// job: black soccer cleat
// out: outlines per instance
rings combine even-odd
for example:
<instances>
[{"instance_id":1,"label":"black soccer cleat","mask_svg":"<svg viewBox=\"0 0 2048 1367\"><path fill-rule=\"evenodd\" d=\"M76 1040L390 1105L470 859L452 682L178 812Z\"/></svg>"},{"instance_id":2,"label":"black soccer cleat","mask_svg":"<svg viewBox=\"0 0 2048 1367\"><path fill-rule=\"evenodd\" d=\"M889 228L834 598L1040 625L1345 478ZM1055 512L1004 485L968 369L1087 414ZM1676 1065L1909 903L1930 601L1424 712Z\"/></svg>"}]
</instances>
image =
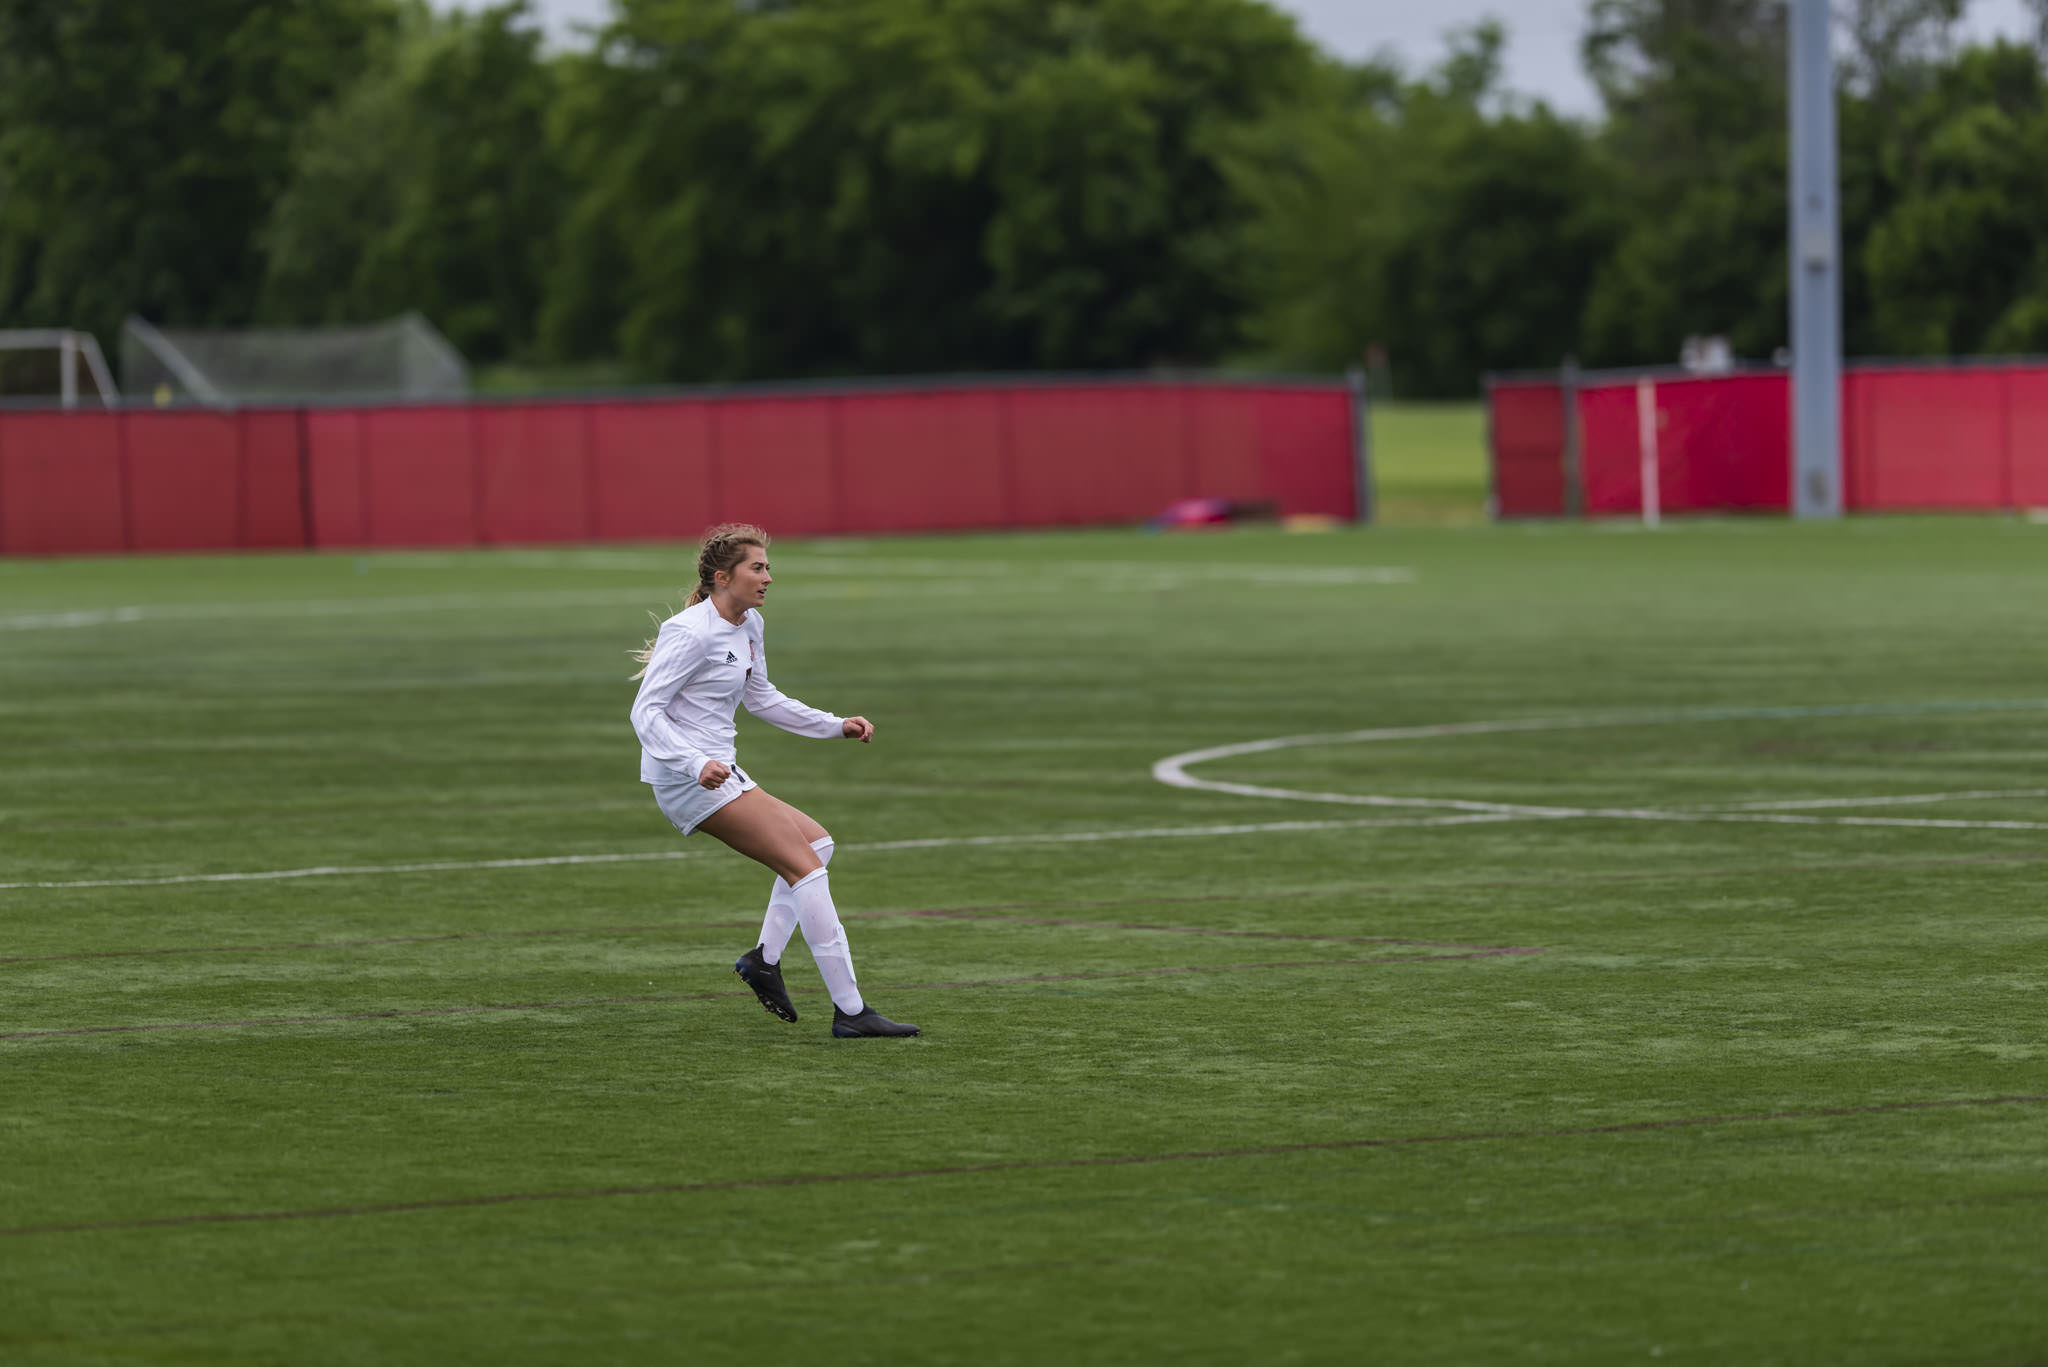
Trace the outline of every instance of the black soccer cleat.
<instances>
[{"instance_id":1,"label":"black soccer cleat","mask_svg":"<svg viewBox=\"0 0 2048 1367\"><path fill-rule=\"evenodd\" d=\"M905 1037L919 1035L920 1029L917 1025L897 1022L884 1017L870 1005L864 1005L860 1012L849 1015L835 1006L832 1035L839 1038L878 1037Z\"/></svg>"},{"instance_id":2,"label":"black soccer cleat","mask_svg":"<svg viewBox=\"0 0 2048 1367\"><path fill-rule=\"evenodd\" d=\"M763 946L758 945L738 958L733 970L753 990L764 1009L786 1022L796 1022L799 1016L788 994L778 965L766 962Z\"/></svg>"}]
</instances>

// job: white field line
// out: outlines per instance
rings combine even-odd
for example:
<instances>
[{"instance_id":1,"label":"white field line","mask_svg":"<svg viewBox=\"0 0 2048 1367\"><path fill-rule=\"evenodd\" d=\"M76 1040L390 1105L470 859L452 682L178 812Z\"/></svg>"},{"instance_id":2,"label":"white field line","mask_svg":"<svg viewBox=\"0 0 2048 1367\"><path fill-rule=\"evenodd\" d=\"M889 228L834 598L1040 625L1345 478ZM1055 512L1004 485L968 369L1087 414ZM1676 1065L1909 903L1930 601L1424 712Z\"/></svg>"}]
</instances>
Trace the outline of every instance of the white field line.
<instances>
[{"instance_id":1,"label":"white field line","mask_svg":"<svg viewBox=\"0 0 2048 1367\"><path fill-rule=\"evenodd\" d=\"M1323 794L1194 779L1183 766L1212 758L1314 744L1667 722L1795 715L1876 715L1936 711L2048 709L2048 699L2003 702L1752 709L1711 709L1686 713L1631 714L1448 724L1262 740L1186 753L1155 764L1154 776L1174 786L1243 795L1366 806L1450 808L1461 814L1435 817L1247 823L1182 827L946 837L846 844L843 849L876 852L982 847L1077 844L1130 839L1210 838L1237 835L1386 828L1442 827L1533 819L1596 819L1969 829L2048 830L2048 823L1810 815L1752 809L1767 806L1866 805L2048 795L2045 789L1993 790L1749 805L1734 811L1567 807L1373 795ZM138 887L434 872L500 870L686 859L706 851L672 850L355 866L316 866L308 868L112 879L0 882L0 890Z\"/></svg>"},{"instance_id":2,"label":"white field line","mask_svg":"<svg viewBox=\"0 0 2048 1367\"><path fill-rule=\"evenodd\" d=\"M1583 809L1524 804L1507 804L1451 798L1421 798L1312 792L1215 781L1191 781L1173 785L1238 795L1349 805L1428 808L1442 808L1516 818L1568 817L1586 815Z\"/></svg>"},{"instance_id":3,"label":"white field line","mask_svg":"<svg viewBox=\"0 0 2048 1367\"><path fill-rule=\"evenodd\" d=\"M2048 822L1798 815L1787 812L1750 810L1722 811L1691 809L1573 807L1503 804L1457 799L1404 798L1378 795L1334 794L1205 781L1202 789L1239 795L1346 805L1445 808L1471 812L1499 820L1611 819L1689 823L1720 822L1884 826L1965 829L2048 830ZM1785 806L1883 805L1893 799L1829 800L1814 804L1790 803ZM2007 796L2045 795L2048 790L2012 790ZM1922 795L1910 800L1923 802L1941 800L1933 795ZM1981 797L1987 794L1955 794L1955 798Z\"/></svg>"},{"instance_id":4,"label":"white field line","mask_svg":"<svg viewBox=\"0 0 2048 1367\"><path fill-rule=\"evenodd\" d=\"M88 627L148 621L225 620L450 611L500 606L527 607L627 604L659 605L665 595L681 599L675 587L633 588L531 592L418 595L316 600L268 600L236 602L135 605L101 609L37 613L0 617L0 631Z\"/></svg>"},{"instance_id":5,"label":"white field line","mask_svg":"<svg viewBox=\"0 0 2048 1367\"><path fill-rule=\"evenodd\" d=\"M1448 826L1513 819L1499 815L1477 814L1405 819L1315 820L1049 833L964 836L840 844L841 851L885 852L970 847L1079 844L1138 839L1210 838L1239 835L1402 827L1406 828ZM565 855L506 859L353 866L319 866L295 869L84 880L0 882L0 890L142 887L430 872L497 870L678 860L714 852L710 849Z\"/></svg>"},{"instance_id":6,"label":"white field line","mask_svg":"<svg viewBox=\"0 0 2048 1367\"><path fill-rule=\"evenodd\" d=\"M89 880L0 882L0 890L169 886L173 885L283 880L358 875L527 868L567 865L655 861L690 858L702 851L670 851L588 854L477 861L446 861L364 866L317 866L295 869Z\"/></svg>"},{"instance_id":7,"label":"white field line","mask_svg":"<svg viewBox=\"0 0 2048 1367\"><path fill-rule=\"evenodd\" d=\"M1572 815L1587 817L1691 823L1706 822L1729 822L1969 830L2048 830L2048 822L1808 815L1788 813L1743 812L1739 813L1641 809L1588 809Z\"/></svg>"},{"instance_id":8,"label":"white field line","mask_svg":"<svg viewBox=\"0 0 2048 1367\"><path fill-rule=\"evenodd\" d=\"M1242 796L1348 805L1446 808L1495 815L1500 819L1615 819L1682 822L1733 822L1958 829L2048 830L2048 822L1794 815L1788 809L1840 806L1879 806L2004 797L2048 796L2048 789L2021 789L1737 804L1734 810L1569 807L1497 803L1455 798L1417 798L1316 792L1203 779L1187 774L1188 766L1214 760L1293 748L1453 736L1766 719L2048 710L2048 698L1899 704L1858 704L1797 707L1685 709L1454 723L1268 738L1185 752L1154 763L1153 778L1170 786Z\"/></svg>"},{"instance_id":9,"label":"white field line","mask_svg":"<svg viewBox=\"0 0 2048 1367\"><path fill-rule=\"evenodd\" d=\"M356 599L292 600L138 605L31 613L0 617L0 630L14 631L86 628L142 622L314 617L559 606L639 606L654 611L682 601L686 590L673 585L667 587L364 597ZM1252 569L1213 573L1228 567L1142 568L1115 580L1123 591L1160 591L1229 581L1273 587L1321 588L1412 583L1416 573L1402 567L1346 567L1288 570ZM916 575L875 573L867 578L906 583L903 592L912 597L983 597L992 586L935 572L928 580ZM835 600L876 596L864 583L824 583L790 590L802 598ZM1035 592L1047 575L1026 576L1021 569L1005 576L1014 579L1019 592Z\"/></svg>"},{"instance_id":10,"label":"white field line","mask_svg":"<svg viewBox=\"0 0 2048 1367\"><path fill-rule=\"evenodd\" d=\"M1751 811L1756 810L1787 810L1834 807L1866 807L1904 805L1987 799L2048 797L2048 788L1963 791L1883 796L1846 797L1784 801L1769 801L1726 804L1709 804L1699 810Z\"/></svg>"}]
</instances>

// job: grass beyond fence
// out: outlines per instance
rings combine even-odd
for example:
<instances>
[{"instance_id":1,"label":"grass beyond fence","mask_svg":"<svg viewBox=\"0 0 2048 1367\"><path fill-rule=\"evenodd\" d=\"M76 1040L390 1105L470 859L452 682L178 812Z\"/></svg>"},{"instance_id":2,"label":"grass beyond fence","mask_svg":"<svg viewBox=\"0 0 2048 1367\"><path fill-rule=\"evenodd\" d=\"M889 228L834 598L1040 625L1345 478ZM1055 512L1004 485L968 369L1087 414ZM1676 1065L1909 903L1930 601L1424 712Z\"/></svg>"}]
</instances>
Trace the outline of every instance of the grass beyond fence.
<instances>
[{"instance_id":1,"label":"grass beyond fence","mask_svg":"<svg viewBox=\"0 0 2048 1367\"><path fill-rule=\"evenodd\" d=\"M1488 484L1484 405L1479 403L1375 402L1372 409L1372 454L1377 500L1377 520L1389 525L1468 525L1485 520Z\"/></svg>"},{"instance_id":2,"label":"grass beyond fence","mask_svg":"<svg viewBox=\"0 0 2048 1367\"><path fill-rule=\"evenodd\" d=\"M0 1358L20 1367L86 1363L1247 1363L2032 1362L2048 1355L2039 1266L2048 1163L2048 928L2040 914L2048 734L2047 527L1979 520L1341 531L1032 535L779 545L768 613L775 680L795 696L878 722L876 745L808 742L741 721L747 770L834 830L832 882L870 999L928 1032L912 1042L830 1040L828 1007L800 942L787 961L802 1021L770 1020L729 972L756 929L768 876L703 837L679 840L637 782L626 652L687 575L674 549L0 562Z\"/></svg>"}]
</instances>

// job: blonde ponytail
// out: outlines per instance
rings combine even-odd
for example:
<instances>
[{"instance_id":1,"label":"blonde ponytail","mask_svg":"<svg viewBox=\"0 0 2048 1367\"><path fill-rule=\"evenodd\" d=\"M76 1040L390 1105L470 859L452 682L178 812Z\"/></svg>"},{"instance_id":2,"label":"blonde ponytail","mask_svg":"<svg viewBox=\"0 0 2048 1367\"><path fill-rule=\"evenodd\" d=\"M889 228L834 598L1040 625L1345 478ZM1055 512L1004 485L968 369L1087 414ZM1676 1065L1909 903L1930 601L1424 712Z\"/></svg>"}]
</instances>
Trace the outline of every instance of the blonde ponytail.
<instances>
[{"instance_id":1,"label":"blonde ponytail","mask_svg":"<svg viewBox=\"0 0 2048 1367\"><path fill-rule=\"evenodd\" d=\"M697 560L697 580L683 605L686 610L710 597L715 585L715 576L719 571L730 573L744 558L744 551L750 546L769 547L770 540L766 532L756 525L743 523L726 523L710 528L700 544ZM648 638L642 648L627 653L642 666L631 678L638 679L644 676L659 635ZM657 625L664 619L651 613Z\"/></svg>"}]
</instances>

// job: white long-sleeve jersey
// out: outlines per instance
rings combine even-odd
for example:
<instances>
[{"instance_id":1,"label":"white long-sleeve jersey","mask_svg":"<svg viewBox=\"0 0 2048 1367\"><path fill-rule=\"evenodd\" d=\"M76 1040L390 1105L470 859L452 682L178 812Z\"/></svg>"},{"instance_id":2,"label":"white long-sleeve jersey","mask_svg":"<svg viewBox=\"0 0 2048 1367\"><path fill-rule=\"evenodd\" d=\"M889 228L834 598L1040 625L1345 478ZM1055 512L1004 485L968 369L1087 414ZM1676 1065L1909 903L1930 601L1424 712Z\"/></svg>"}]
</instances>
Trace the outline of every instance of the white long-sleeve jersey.
<instances>
[{"instance_id":1,"label":"white long-sleeve jersey","mask_svg":"<svg viewBox=\"0 0 2048 1367\"><path fill-rule=\"evenodd\" d=\"M736 763L734 711L743 700L749 713L787 732L818 738L835 738L843 735L843 719L785 696L769 682L766 669L763 619L751 608L738 626L726 621L708 598L663 622L629 716L642 745L641 780L650 783L692 783L708 762Z\"/></svg>"}]
</instances>

